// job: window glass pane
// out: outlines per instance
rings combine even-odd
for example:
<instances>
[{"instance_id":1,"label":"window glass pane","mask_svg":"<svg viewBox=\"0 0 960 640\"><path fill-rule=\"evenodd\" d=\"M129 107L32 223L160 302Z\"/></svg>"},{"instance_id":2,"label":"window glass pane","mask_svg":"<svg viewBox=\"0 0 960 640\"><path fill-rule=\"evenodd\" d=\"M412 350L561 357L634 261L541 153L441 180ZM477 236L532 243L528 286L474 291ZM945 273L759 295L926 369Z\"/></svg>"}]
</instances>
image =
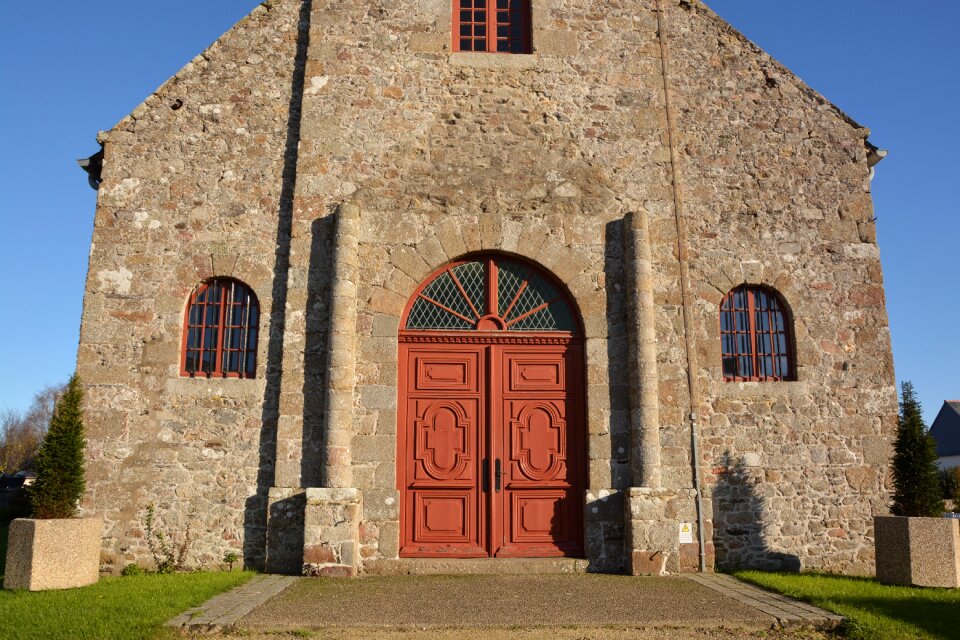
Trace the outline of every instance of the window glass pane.
<instances>
[{"instance_id":1,"label":"window glass pane","mask_svg":"<svg viewBox=\"0 0 960 640\"><path fill-rule=\"evenodd\" d=\"M734 303L735 307L740 308L747 308L746 297L746 293L745 289L741 288L734 291Z\"/></svg>"},{"instance_id":2,"label":"window glass pane","mask_svg":"<svg viewBox=\"0 0 960 640\"><path fill-rule=\"evenodd\" d=\"M497 0L497 9L508 9L510 5L510 0Z\"/></svg>"},{"instance_id":3,"label":"window glass pane","mask_svg":"<svg viewBox=\"0 0 960 640\"><path fill-rule=\"evenodd\" d=\"M769 321L767 313L763 312L756 312L756 331L769 331Z\"/></svg>"},{"instance_id":4,"label":"window glass pane","mask_svg":"<svg viewBox=\"0 0 960 640\"><path fill-rule=\"evenodd\" d=\"M736 331L749 331L749 317L748 312L744 311L740 311L736 313Z\"/></svg>"},{"instance_id":5,"label":"window glass pane","mask_svg":"<svg viewBox=\"0 0 960 640\"><path fill-rule=\"evenodd\" d=\"M479 8L481 9L486 7L486 0L474 0L474 6L475 8Z\"/></svg>"},{"instance_id":6,"label":"window glass pane","mask_svg":"<svg viewBox=\"0 0 960 640\"><path fill-rule=\"evenodd\" d=\"M472 51L472 40L468 39L460 38L460 51Z\"/></svg>"},{"instance_id":7,"label":"window glass pane","mask_svg":"<svg viewBox=\"0 0 960 640\"><path fill-rule=\"evenodd\" d=\"M731 378L737 376L737 369L736 365L737 359L734 357L724 357L723 360L723 373L725 377Z\"/></svg>"},{"instance_id":8,"label":"window glass pane","mask_svg":"<svg viewBox=\"0 0 960 640\"><path fill-rule=\"evenodd\" d=\"M745 377L753 377L753 367L752 358L746 356L742 356L738 358L739 371L739 375Z\"/></svg>"},{"instance_id":9,"label":"window glass pane","mask_svg":"<svg viewBox=\"0 0 960 640\"><path fill-rule=\"evenodd\" d=\"M463 23L467 23L472 22L472 17L473 11L460 11L460 21Z\"/></svg>"},{"instance_id":10,"label":"window glass pane","mask_svg":"<svg viewBox=\"0 0 960 640\"><path fill-rule=\"evenodd\" d=\"M468 9L472 7L472 0L460 0L460 7L464 9Z\"/></svg>"},{"instance_id":11,"label":"window glass pane","mask_svg":"<svg viewBox=\"0 0 960 640\"><path fill-rule=\"evenodd\" d=\"M759 334L757 337L757 354L767 354L771 353L770 348L770 336L766 334Z\"/></svg>"},{"instance_id":12,"label":"window glass pane","mask_svg":"<svg viewBox=\"0 0 960 640\"><path fill-rule=\"evenodd\" d=\"M478 37L486 37L486 25L474 25L474 35Z\"/></svg>"},{"instance_id":13,"label":"window glass pane","mask_svg":"<svg viewBox=\"0 0 960 640\"><path fill-rule=\"evenodd\" d=\"M759 376L773 376L773 362L771 357L768 356L758 359L758 363L761 369Z\"/></svg>"},{"instance_id":14,"label":"window glass pane","mask_svg":"<svg viewBox=\"0 0 960 640\"><path fill-rule=\"evenodd\" d=\"M462 24L460 27L460 35L463 36L470 36L472 30L471 25L467 24Z\"/></svg>"},{"instance_id":15,"label":"window glass pane","mask_svg":"<svg viewBox=\"0 0 960 640\"><path fill-rule=\"evenodd\" d=\"M721 327L721 331L730 331L732 327L732 322L730 316L730 314L726 312L722 312L720 318Z\"/></svg>"},{"instance_id":16,"label":"window glass pane","mask_svg":"<svg viewBox=\"0 0 960 640\"><path fill-rule=\"evenodd\" d=\"M185 370L190 373L195 373L198 369L198 352L194 351L188 351L186 355L185 364Z\"/></svg>"},{"instance_id":17,"label":"window glass pane","mask_svg":"<svg viewBox=\"0 0 960 640\"><path fill-rule=\"evenodd\" d=\"M473 22L477 22L482 23L486 21L486 11L474 11L474 17Z\"/></svg>"},{"instance_id":18,"label":"window glass pane","mask_svg":"<svg viewBox=\"0 0 960 640\"><path fill-rule=\"evenodd\" d=\"M722 351L727 354L734 353L735 349L735 344L734 337L728 334L722 336Z\"/></svg>"}]
</instances>

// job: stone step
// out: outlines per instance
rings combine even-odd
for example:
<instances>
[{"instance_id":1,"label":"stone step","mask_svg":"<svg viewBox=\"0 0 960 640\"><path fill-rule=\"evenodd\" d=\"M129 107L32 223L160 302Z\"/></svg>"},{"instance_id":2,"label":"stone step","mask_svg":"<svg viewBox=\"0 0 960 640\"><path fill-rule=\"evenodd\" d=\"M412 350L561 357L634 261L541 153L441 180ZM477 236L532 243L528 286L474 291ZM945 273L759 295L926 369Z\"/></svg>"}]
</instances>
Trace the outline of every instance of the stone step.
<instances>
[{"instance_id":1,"label":"stone step","mask_svg":"<svg viewBox=\"0 0 960 640\"><path fill-rule=\"evenodd\" d=\"M465 559L441 558L405 558L399 559L369 560L364 562L361 571L361 575L434 575L505 574L581 574L587 572L588 561L584 559L570 558L487 558Z\"/></svg>"}]
</instances>

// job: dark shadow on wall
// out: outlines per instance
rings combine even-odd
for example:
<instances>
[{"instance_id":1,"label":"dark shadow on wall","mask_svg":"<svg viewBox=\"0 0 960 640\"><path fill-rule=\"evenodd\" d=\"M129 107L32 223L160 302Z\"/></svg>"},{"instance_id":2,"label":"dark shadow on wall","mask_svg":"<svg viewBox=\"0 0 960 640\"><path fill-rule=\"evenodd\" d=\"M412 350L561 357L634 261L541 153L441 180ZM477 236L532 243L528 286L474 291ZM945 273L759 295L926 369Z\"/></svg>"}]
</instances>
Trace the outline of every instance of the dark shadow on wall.
<instances>
[{"instance_id":1,"label":"dark shadow on wall","mask_svg":"<svg viewBox=\"0 0 960 640\"><path fill-rule=\"evenodd\" d=\"M610 476L609 487L618 490L587 505L585 517L585 537L587 557L590 561L589 571L610 572L622 572L626 566L624 508L624 490L630 486L629 435L629 388L626 376L627 357L626 309L623 294L624 269L623 248L624 225L622 220L614 220L605 226L604 269L605 311L607 327L607 373L609 384L606 402L609 408L610 447L602 451L591 451L591 457L608 458ZM587 366L593 366L588 357Z\"/></svg>"},{"instance_id":2,"label":"dark shadow on wall","mask_svg":"<svg viewBox=\"0 0 960 640\"><path fill-rule=\"evenodd\" d=\"M741 459L732 457L729 452L725 452L722 459L721 470L712 491L713 527L713 536L716 553L716 568L724 570L747 569L795 572L801 570L801 562L798 556L775 551L770 548L763 529L765 506L763 497L757 494L756 488L762 479L754 476Z\"/></svg>"},{"instance_id":3,"label":"dark shadow on wall","mask_svg":"<svg viewBox=\"0 0 960 640\"><path fill-rule=\"evenodd\" d=\"M244 523L244 564L246 568L261 570L265 568L268 492L274 481L279 400L282 371L283 339L294 200L300 136L303 93L309 43L309 30L312 0L304 0L299 11L298 38L292 80L292 89L288 110L288 122L284 153L276 242L276 253L269 324L266 371L266 382L262 413L256 493L246 499Z\"/></svg>"},{"instance_id":4,"label":"dark shadow on wall","mask_svg":"<svg viewBox=\"0 0 960 640\"><path fill-rule=\"evenodd\" d=\"M304 355L303 416L303 435L301 465L301 482L303 487L322 487L322 456L325 441L324 418L326 403L325 391L327 382L327 348L329 336L332 279L335 258L333 245L336 223L336 215L328 215L311 222L311 246L307 287L305 351Z\"/></svg>"}]
</instances>

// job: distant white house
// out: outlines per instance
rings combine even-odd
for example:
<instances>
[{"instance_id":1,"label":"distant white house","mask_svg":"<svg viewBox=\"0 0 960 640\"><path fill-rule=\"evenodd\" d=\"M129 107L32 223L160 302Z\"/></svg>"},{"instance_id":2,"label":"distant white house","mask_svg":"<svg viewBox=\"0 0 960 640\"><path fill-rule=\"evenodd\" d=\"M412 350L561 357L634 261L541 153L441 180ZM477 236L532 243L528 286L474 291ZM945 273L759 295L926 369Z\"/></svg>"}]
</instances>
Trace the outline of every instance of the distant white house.
<instances>
[{"instance_id":1,"label":"distant white house","mask_svg":"<svg viewBox=\"0 0 960 640\"><path fill-rule=\"evenodd\" d=\"M936 442L938 457L937 465L942 469L954 467L960 467L960 400L945 401L937 417L932 424L930 432Z\"/></svg>"}]
</instances>

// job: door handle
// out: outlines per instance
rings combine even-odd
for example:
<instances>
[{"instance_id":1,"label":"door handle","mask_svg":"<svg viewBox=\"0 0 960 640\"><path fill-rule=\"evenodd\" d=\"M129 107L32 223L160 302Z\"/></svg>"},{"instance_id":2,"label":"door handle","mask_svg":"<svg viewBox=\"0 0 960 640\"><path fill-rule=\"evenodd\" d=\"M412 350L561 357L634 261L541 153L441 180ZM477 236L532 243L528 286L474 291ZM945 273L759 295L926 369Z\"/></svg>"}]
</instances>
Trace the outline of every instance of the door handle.
<instances>
[{"instance_id":1,"label":"door handle","mask_svg":"<svg viewBox=\"0 0 960 640\"><path fill-rule=\"evenodd\" d=\"M495 461L495 473L494 471L495 479L495 491L500 493L501 489L501 478L503 474L501 467L501 461L498 457Z\"/></svg>"}]
</instances>

